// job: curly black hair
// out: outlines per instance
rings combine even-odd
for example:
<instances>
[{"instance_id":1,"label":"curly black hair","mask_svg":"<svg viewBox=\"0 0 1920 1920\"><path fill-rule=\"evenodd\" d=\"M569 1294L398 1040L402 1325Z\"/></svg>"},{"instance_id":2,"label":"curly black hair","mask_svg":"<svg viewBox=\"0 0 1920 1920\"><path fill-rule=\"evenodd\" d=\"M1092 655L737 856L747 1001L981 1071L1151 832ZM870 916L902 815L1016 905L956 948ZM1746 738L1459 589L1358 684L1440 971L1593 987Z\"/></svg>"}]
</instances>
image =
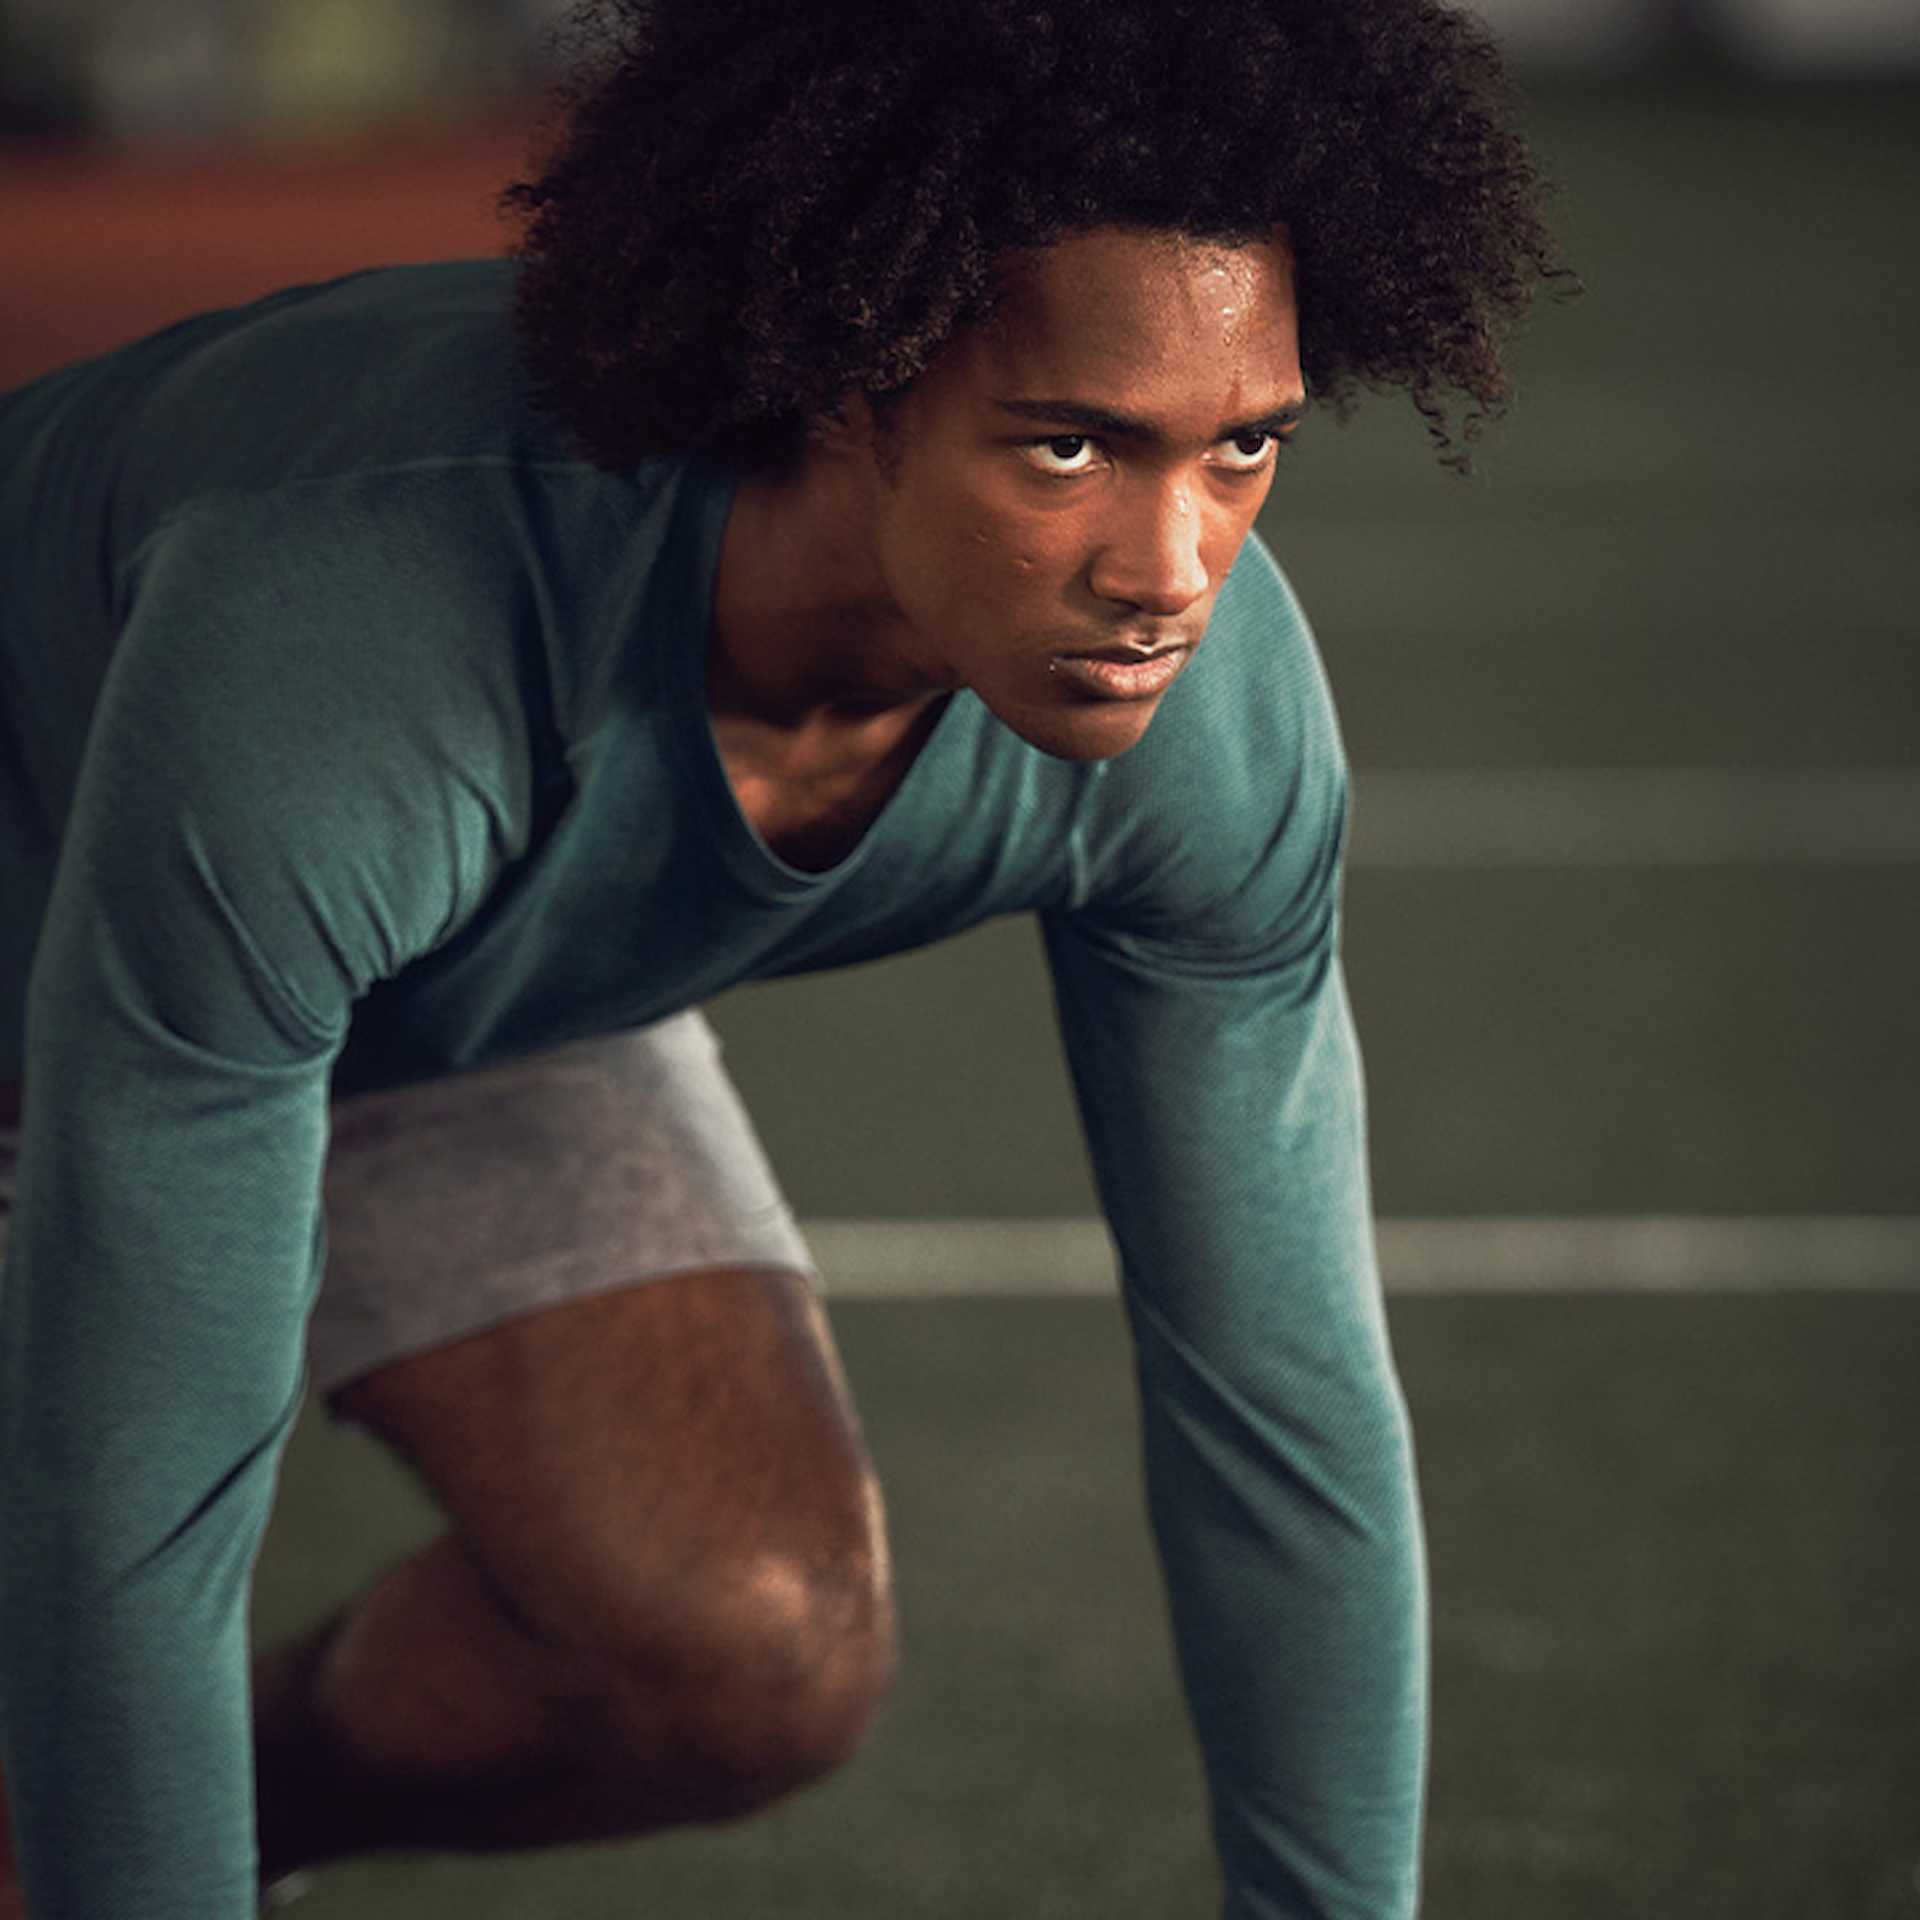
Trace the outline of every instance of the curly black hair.
<instances>
[{"instance_id":1,"label":"curly black hair","mask_svg":"<svg viewBox=\"0 0 1920 1920\"><path fill-rule=\"evenodd\" d=\"M1542 281L1567 280L1541 216L1542 190L1493 41L1477 22L1432 0L590 0L571 20L572 70L559 86L545 170L506 189L501 208L521 221L514 321L535 390L601 465L618 470L655 454L697 454L746 470L782 465L847 394L897 395L955 331L992 313L998 259L1076 231L1117 224L1242 245L1283 230L1295 255L1303 366L1316 401L1342 414L1360 389L1406 389L1448 465L1466 467L1466 442L1508 396L1501 342Z\"/></svg>"}]
</instances>

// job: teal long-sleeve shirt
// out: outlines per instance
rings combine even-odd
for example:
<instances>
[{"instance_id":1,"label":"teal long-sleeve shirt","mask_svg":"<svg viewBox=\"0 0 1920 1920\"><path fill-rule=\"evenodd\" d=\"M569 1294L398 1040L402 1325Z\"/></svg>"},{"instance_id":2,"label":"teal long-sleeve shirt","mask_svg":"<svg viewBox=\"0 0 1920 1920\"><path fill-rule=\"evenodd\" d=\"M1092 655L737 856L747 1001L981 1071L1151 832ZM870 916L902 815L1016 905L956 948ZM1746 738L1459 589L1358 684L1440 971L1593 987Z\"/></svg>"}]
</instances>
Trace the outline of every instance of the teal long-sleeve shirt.
<instances>
[{"instance_id":1,"label":"teal long-sleeve shirt","mask_svg":"<svg viewBox=\"0 0 1920 1920\"><path fill-rule=\"evenodd\" d=\"M1074 1085L1119 1261L1137 1362L1148 1503L1211 1805L1228 1920L1391 1920L1414 1910L1424 1753L1424 1585L1411 1453L1374 1271L1358 1059L1336 953L1346 773L1324 678L1299 609L1266 551L1248 540L1196 656L1137 747L1106 763L1051 760L956 694L899 791L850 858L820 874L781 863L734 804L704 704L710 586L733 483L683 462L597 471L529 404L510 341L507 266L477 263L373 272L196 320L0 400L0 1077L25 1080L21 1163L0 1305L0 1747L34 1920L246 1920L255 1899L245 1599L279 1458L301 1391L303 1321L325 1261L320 1192L330 1091L429 1076L661 1017L734 985L912 949L1011 911L1039 914Z\"/></svg>"}]
</instances>

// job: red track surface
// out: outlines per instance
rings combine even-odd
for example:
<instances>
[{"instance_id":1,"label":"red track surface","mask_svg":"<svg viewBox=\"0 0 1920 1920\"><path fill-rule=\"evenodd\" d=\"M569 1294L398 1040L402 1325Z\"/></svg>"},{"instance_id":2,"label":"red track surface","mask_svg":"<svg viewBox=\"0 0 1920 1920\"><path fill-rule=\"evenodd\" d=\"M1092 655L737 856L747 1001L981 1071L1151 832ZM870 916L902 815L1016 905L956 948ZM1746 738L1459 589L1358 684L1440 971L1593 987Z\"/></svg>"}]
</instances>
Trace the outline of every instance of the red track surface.
<instances>
[{"instance_id":1,"label":"red track surface","mask_svg":"<svg viewBox=\"0 0 1920 1920\"><path fill-rule=\"evenodd\" d=\"M530 118L476 128L413 133L346 148L275 148L159 157L43 152L0 154L0 388L146 333L192 312L245 300L280 287L377 264L500 253L512 234L493 212L496 195L527 165Z\"/></svg>"}]
</instances>

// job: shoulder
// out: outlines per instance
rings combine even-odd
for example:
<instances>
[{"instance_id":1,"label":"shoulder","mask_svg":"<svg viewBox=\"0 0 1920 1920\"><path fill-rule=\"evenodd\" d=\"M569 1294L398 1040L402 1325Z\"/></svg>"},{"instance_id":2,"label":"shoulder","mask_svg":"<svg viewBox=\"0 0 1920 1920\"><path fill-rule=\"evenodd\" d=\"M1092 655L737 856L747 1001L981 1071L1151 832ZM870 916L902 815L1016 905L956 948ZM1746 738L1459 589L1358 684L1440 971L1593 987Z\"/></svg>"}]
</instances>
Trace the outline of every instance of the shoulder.
<instances>
[{"instance_id":1,"label":"shoulder","mask_svg":"<svg viewBox=\"0 0 1920 1920\"><path fill-rule=\"evenodd\" d=\"M511 448L488 450L415 434L405 446L335 447L338 459L205 474L191 491L167 504L119 557L112 617L123 649L136 632L182 657L241 648L258 664L277 656L291 671L348 673L365 689L412 674L491 673L515 677L543 665L565 682L619 622L609 602L673 548L688 478L678 463L658 462L617 475L568 459L541 459Z\"/></svg>"},{"instance_id":2,"label":"shoulder","mask_svg":"<svg viewBox=\"0 0 1920 1920\"><path fill-rule=\"evenodd\" d=\"M1192 697L1171 710L1167 744L1216 759L1225 754L1229 768L1239 770L1258 762L1272 772L1275 755L1288 759L1310 750L1338 749L1337 728L1322 660L1306 613L1268 546L1255 534L1250 534L1220 595L1192 674Z\"/></svg>"},{"instance_id":3,"label":"shoulder","mask_svg":"<svg viewBox=\"0 0 1920 1920\"><path fill-rule=\"evenodd\" d=\"M248 305L202 315L124 349L102 364L134 404L136 429L150 457L165 461L170 449L191 448L199 465L225 479L311 477L416 458L567 456L565 437L532 406L511 323L512 277L507 262L482 260L370 269L327 282L287 288Z\"/></svg>"},{"instance_id":4,"label":"shoulder","mask_svg":"<svg viewBox=\"0 0 1920 1920\"><path fill-rule=\"evenodd\" d=\"M1324 667L1306 613L1269 549L1256 535L1249 535L1220 594L1200 647L1186 673L1174 684L1140 747L1114 764L1122 785L1192 781L1214 794L1270 792L1307 763L1340 752L1338 729Z\"/></svg>"},{"instance_id":5,"label":"shoulder","mask_svg":"<svg viewBox=\"0 0 1920 1920\"><path fill-rule=\"evenodd\" d=\"M91 467L111 467L115 549L124 554L170 517L201 501L300 488L387 483L395 500L427 499L437 490L480 505L548 492L588 499L625 497L634 476L603 472L588 460L565 425L542 408L526 374L511 315L512 269L502 260L374 269L316 286L291 288L245 307L199 316L79 370L61 391L71 455Z\"/></svg>"},{"instance_id":6,"label":"shoulder","mask_svg":"<svg viewBox=\"0 0 1920 1920\"><path fill-rule=\"evenodd\" d=\"M352 998L442 940L480 905L506 863L527 845L535 812L537 756L522 660L471 622L482 604L444 572L439 593L425 571L379 549L406 536L389 523L362 530L307 494L213 497L176 517L148 543L128 584L119 637L92 715L80 777L63 830L59 889L84 886L133 944L154 956L153 990L177 994L188 962L168 928L207 920L209 952L231 947L261 996L312 1036L332 1032ZM199 1011L208 1032L227 1016L211 1003Z\"/></svg>"},{"instance_id":7,"label":"shoulder","mask_svg":"<svg viewBox=\"0 0 1920 1920\"><path fill-rule=\"evenodd\" d=\"M1103 844L1101 893L1148 931L1240 926L1328 876L1345 829L1347 766L1331 693L1310 625L1292 588L1264 543L1250 535L1221 594L1196 658L1166 696L1144 740L1102 770L1099 837Z\"/></svg>"}]
</instances>

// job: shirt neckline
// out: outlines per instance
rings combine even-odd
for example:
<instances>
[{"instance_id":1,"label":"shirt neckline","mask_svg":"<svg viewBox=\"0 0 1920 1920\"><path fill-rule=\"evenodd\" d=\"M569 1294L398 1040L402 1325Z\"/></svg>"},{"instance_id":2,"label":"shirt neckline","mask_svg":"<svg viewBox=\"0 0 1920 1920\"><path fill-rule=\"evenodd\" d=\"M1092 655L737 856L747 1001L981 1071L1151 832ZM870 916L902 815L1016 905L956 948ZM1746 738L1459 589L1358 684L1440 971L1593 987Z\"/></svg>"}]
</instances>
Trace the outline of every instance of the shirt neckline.
<instances>
[{"instance_id":1,"label":"shirt neckline","mask_svg":"<svg viewBox=\"0 0 1920 1920\"><path fill-rule=\"evenodd\" d=\"M742 812L715 738L706 690L715 581L723 537L739 483L738 476L690 466L685 471L674 536L690 567L679 599L686 615L673 651L675 733L717 844L733 876L751 892L768 899L789 900L823 892L844 882L866 864L878 842L898 830L899 822L913 811L928 783L927 764L955 729L953 714L966 690L957 691L949 700L909 768L854 848L834 866L818 870L796 867L776 854Z\"/></svg>"}]
</instances>

